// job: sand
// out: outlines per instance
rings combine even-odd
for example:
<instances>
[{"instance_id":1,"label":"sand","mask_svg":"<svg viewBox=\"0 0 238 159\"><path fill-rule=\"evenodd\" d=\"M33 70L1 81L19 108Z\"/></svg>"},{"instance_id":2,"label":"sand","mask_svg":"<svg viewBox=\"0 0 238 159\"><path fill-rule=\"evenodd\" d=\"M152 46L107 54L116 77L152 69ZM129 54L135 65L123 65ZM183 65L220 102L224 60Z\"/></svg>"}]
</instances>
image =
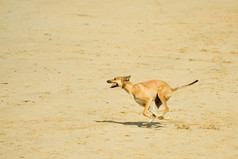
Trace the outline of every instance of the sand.
<instances>
[{"instance_id":1,"label":"sand","mask_svg":"<svg viewBox=\"0 0 238 159\"><path fill-rule=\"evenodd\" d=\"M234 0L142 0L80 0L62 1L54 0L47 1L26 0L0 0L0 7L0 159L16 159L20 158L31 159L66 159L93 159L97 158L114 159L126 158L131 159L152 159L156 158L171 159L233 159L238 158L238 76L238 1ZM166 120L156 120L147 127L141 125L149 120L142 115L143 107L139 106L125 91L120 88L110 89L105 80L124 75L131 75L131 82L136 83L152 79L158 79L166 81L173 88L200 79L199 83L185 89L177 91L168 102L171 111L165 114L171 118Z\"/></svg>"}]
</instances>

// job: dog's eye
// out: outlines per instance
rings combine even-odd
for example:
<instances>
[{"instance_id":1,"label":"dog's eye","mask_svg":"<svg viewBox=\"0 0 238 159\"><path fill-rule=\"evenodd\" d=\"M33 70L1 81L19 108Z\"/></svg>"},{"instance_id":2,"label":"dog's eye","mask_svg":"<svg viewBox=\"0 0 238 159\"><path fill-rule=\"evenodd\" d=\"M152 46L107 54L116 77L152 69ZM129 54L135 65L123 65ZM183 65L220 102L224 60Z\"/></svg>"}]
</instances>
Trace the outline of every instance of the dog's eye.
<instances>
[{"instance_id":1,"label":"dog's eye","mask_svg":"<svg viewBox=\"0 0 238 159\"><path fill-rule=\"evenodd\" d=\"M113 79L116 80L116 78Z\"/></svg>"}]
</instances>

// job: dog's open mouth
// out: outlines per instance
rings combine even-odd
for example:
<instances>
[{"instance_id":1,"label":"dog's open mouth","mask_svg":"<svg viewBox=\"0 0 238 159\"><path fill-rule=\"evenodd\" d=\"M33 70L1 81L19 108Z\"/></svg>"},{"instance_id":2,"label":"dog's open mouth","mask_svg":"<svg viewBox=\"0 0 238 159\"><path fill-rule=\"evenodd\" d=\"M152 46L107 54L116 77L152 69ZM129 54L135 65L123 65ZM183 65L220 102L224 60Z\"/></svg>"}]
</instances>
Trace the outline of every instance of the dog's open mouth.
<instances>
[{"instance_id":1,"label":"dog's open mouth","mask_svg":"<svg viewBox=\"0 0 238 159\"><path fill-rule=\"evenodd\" d=\"M118 84L116 83L112 83L111 87L109 88L114 88L118 86Z\"/></svg>"}]
</instances>

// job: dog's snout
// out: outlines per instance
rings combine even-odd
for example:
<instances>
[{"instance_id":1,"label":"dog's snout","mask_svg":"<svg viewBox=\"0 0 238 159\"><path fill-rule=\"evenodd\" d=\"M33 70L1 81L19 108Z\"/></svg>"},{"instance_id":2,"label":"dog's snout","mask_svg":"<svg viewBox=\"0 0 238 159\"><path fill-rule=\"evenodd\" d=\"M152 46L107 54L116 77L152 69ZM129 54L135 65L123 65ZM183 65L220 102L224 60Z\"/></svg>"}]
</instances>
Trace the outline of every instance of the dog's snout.
<instances>
[{"instance_id":1,"label":"dog's snout","mask_svg":"<svg viewBox=\"0 0 238 159\"><path fill-rule=\"evenodd\" d=\"M108 80L107 79L107 83L110 83L112 81Z\"/></svg>"}]
</instances>

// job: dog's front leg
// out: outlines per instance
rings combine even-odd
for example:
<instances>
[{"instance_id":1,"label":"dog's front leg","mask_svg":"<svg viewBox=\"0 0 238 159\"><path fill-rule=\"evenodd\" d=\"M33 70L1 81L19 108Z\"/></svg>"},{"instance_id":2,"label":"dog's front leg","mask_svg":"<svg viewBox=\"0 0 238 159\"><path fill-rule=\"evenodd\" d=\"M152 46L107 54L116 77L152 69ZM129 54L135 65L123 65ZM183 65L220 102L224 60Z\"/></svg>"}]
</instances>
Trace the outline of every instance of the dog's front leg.
<instances>
[{"instance_id":1,"label":"dog's front leg","mask_svg":"<svg viewBox=\"0 0 238 159\"><path fill-rule=\"evenodd\" d=\"M145 107L143 113L143 115L151 119L154 119L148 115L147 116L147 112L149 108L152 101L152 99L148 99L146 102Z\"/></svg>"},{"instance_id":2,"label":"dog's front leg","mask_svg":"<svg viewBox=\"0 0 238 159\"><path fill-rule=\"evenodd\" d=\"M148 109L155 118L158 118L160 116L155 112L153 111L155 110L153 110L150 108Z\"/></svg>"},{"instance_id":3,"label":"dog's front leg","mask_svg":"<svg viewBox=\"0 0 238 159\"><path fill-rule=\"evenodd\" d=\"M149 122L145 123L143 123L143 126L148 126L150 122L151 123L155 118L152 117L146 114L148 113L146 113L149 109L150 105L152 101L152 99L148 99L150 100L146 100L145 109L144 107L143 115L149 118L150 119Z\"/></svg>"}]
</instances>

